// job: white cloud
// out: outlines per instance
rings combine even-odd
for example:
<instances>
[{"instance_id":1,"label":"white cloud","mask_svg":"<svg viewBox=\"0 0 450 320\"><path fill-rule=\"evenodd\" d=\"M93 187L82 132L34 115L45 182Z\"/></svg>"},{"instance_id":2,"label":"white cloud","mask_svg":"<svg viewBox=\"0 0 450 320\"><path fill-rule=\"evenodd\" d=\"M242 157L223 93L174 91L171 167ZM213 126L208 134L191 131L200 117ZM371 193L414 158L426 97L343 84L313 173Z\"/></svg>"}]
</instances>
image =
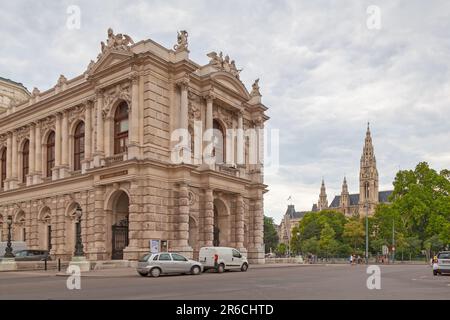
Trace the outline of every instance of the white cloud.
<instances>
[{"instance_id":1,"label":"white cloud","mask_svg":"<svg viewBox=\"0 0 450 320\"><path fill-rule=\"evenodd\" d=\"M3 44L0 60L0 75L26 84L30 90L35 85L42 90L53 86L61 73L73 77L83 72L90 60L97 57L100 42L106 37L106 29L111 26L115 31L129 34L136 40L151 38L169 48L175 43L177 29L189 30L191 58L202 64L207 62L206 53L214 50L227 52L243 69L242 80L249 87L255 78L260 78L261 90L271 118L267 127L280 129L281 167L278 176L267 176L265 180L270 190L265 199L265 213L279 221L286 208L286 199L292 194L297 210L309 209L318 196L321 177L325 176L330 202L335 193L339 193L344 174L346 174L351 192L358 192L359 159L365 134L365 123L370 119L382 188L389 188L398 168L410 168L425 159L438 169L449 167L449 117L450 23L450 3L442 0L433 2L433 6L421 1L376 1L381 10L381 31L368 30L366 26L366 9L373 1L350 0L343 3L329 0L313 1L174 1L91 1L33 2L17 0L2 3L0 32ZM68 30L65 25L67 5L80 5L83 25L80 30Z\"/></svg>"}]
</instances>

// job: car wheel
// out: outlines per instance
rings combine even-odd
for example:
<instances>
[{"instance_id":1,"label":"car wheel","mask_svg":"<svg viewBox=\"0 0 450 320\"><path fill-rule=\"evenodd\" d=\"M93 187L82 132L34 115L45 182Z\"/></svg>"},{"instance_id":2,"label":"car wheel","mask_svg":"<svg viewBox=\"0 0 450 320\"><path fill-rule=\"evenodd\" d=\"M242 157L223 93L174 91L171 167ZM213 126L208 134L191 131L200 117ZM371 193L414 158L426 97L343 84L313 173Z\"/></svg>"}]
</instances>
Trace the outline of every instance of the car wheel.
<instances>
[{"instance_id":1,"label":"car wheel","mask_svg":"<svg viewBox=\"0 0 450 320\"><path fill-rule=\"evenodd\" d=\"M198 266L193 266L191 269L191 274L194 275L199 275L201 272L201 268Z\"/></svg>"},{"instance_id":2,"label":"car wheel","mask_svg":"<svg viewBox=\"0 0 450 320\"><path fill-rule=\"evenodd\" d=\"M138 272L140 276L144 277L148 276L148 273L142 272Z\"/></svg>"},{"instance_id":3,"label":"car wheel","mask_svg":"<svg viewBox=\"0 0 450 320\"><path fill-rule=\"evenodd\" d=\"M241 266L241 271L244 272L246 272L248 269L248 265L249 264L245 263Z\"/></svg>"},{"instance_id":4,"label":"car wheel","mask_svg":"<svg viewBox=\"0 0 450 320\"><path fill-rule=\"evenodd\" d=\"M160 276L161 272L162 271L158 268L153 268L150 273L152 277L156 277L155 278Z\"/></svg>"},{"instance_id":5,"label":"car wheel","mask_svg":"<svg viewBox=\"0 0 450 320\"><path fill-rule=\"evenodd\" d=\"M220 264L217 269L218 274L219 273L223 273L225 269L225 268L224 264Z\"/></svg>"}]
</instances>

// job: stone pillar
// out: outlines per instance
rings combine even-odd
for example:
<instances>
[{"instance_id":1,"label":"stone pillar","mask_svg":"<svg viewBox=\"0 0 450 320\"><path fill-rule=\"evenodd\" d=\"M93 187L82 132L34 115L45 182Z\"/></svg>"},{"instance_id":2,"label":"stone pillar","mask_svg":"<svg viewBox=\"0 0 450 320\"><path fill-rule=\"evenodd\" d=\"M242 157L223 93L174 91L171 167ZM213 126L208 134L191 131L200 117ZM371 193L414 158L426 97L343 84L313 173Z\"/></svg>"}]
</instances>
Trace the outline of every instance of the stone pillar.
<instances>
[{"instance_id":1,"label":"stone pillar","mask_svg":"<svg viewBox=\"0 0 450 320\"><path fill-rule=\"evenodd\" d=\"M243 116L242 112L238 112L238 122L237 141L237 163L238 165L242 165L245 163L244 158L244 141L243 122Z\"/></svg>"},{"instance_id":2,"label":"stone pillar","mask_svg":"<svg viewBox=\"0 0 450 320\"><path fill-rule=\"evenodd\" d=\"M129 136L128 155L128 159L139 158L139 97L139 75L140 74L136 73L132 75L131 80L132 85L131 92L131 106L130 110L131 112L130 117Z\"/></svg>"},{"instance_id":3,"label":"stone pillar","mask_svg":"<svg viewBox=\"0 0 450 320\"><path fill-rule=\"evenodd\" d=\"M180 96L181 94L180 103L180 108L179 129L182 129L183 137L182 154L184 163L190 163L191 157L189 150L189 144L188 146L189 136L188 128L189 122L189 113L188 98L189 78L185 78L181 79L178 83L180 87Z\"/></svg>"},{"instance_id":4,"label":"stone pillar","mask_svg":"<svg viewBox=\"0 0 450 320\"><path fill-rule=\"evenodd\" d=\"M55 166L52 170L52 180L57 180L59 177L59 168L61 165L61 115L59 112L56 116L55 131Z\"/></svg>"},{"instance_id":5,"label":"stone pillar","mask_svg":"<svg viewBox=\"0 0 450 320\"><path fill-rule=\"evenodd\" d=\"M52 217L52 222L55 221L52 227L52 250L54 246L54 251L56 256L65 259L66 251L65 245L66 241L65 232L65 205L64 196L56 196L55 199L55 213Z\"/></svg>"},{"instance_id":6,"label":"stone pillar","mask_svg":"<svg viewBox=\"0 0 450 320\"><path fill-rule=\"evenodd\" d=\"M212 189L206 189L204 197L205 197L204 208L204 231L203 236L204 246L213 246L214 234L214 198Z\"/></svg>"},{"instance_id":7,"label":"stone pillar","mask_svg":"<svg viewBox=\"0 0 450 320\"><path fill-rule=\"evenodd\" d=\"M12 133L8 133L7 142L7 163L6 180L4 184L4 189L5 191L9 190L9 182L12 176Z\"/></svg>"},{"instance_id":8,"label":"stone pillar","mask_svg":"<svg viewBox=\"0 0 450 320\"><path fill-rule=\"evenodd\" d=\"M92 260L106 260L111 259L111 256L108 256L106 248L107 247L106 240L106 218L104 208L104 203L105 187L99 186L95 187L94 206L94 240L94 248L89 254L88 258Z\"/></svg>"},{"instance_id":9,"label":"stone pillar","mask_svg":"<svg viewBox=\"0 0 450 320\"><path fill-rule=\"evenodd\" d=\"M13 132L12 136L11 165L11 175L9 185L9 189L15 189L17 188L18 180L18 165L19 167L18 158L18 154L17 137L17 133Z\"/></svg>"},{"instance_id":10,"label":"stone pillar","mask_svg":"<svg viewBox=\"0 0 450 320\"><path fill-rule=\"evenodd\" d=\"M36 126L33 122L30 127L30 131L29 150L29 173L27 177L26 178L26 185L29 186L33 184L33 178L35 170L35 153L36 141L35 134L36 130Z\"/></svg>"},{"instance_id":11,"label":"stone pillar","mask_svg":"<svg viewBox=\"0 0 450 320\"><path fill-rule=\"evenodd\" d=\"M129 209L129 244L124 250L124 260L138 260L144 253L148 252L148 247L142 247L142 243L141 239L143 238L143 223L144 216L141 212L141 206L142 198L141 194L143 189L137 180L132 181L130 188Z\"/></svg>"},{"instance_id":12,"label":"stone pillar","mask_svg":"<svg viewBox=\"0 0 450 320\"><path fill-rule=\"evenodd\" d=\"M213 102L215 97L213 93L211 91L206 97L205 95L206 103L206 110L205 133L205 144L204 148L211 144L213 135ZM204 161L210 168L214 168L214 164L209 162L209 166L208 164L210 155L211 156L212 156L210 148L206 149L204 153Z\"/></svg>"},{"instance_id":13,"label":"stone pillar","mask_svg":"<svg viewBox=\"0 0 450 320\"><path fill-rule=\"evenodd\" d=\"M250 238L253 241L249 244L248 253L248 258L250 263L262 264L265 262L264 253L264 243L263 236L264 230L263 201L262 191L258 189L256 199L253 199L253 210L252 215L253 223L252 234Z\"/></svg>"},{"instance_id":14,"label":"stone pillar","mask_svg":"<svg viewBox=\"0 0 450 320\"><path fill-rule=\"evenodd\" d=\"M96 94L97 94L96 99L96 149L94 155L94 166L98 168L101 164L101 160L104 155L104 125L102 112L103 106L103 90L98 90Z\"/></svg>"},{"instance_id":15,"label":"stone pillar","mask_svg":"<svg viewBox=\"0 0 450 320\"><path fill-rule=\"evenodd\" d=\"M175 251L185 254L187 257L192 258L193 253L193 249L189 245L189 215L190 211L189 196L189 186L185 183L181 183L179 190L179 198L178 200L179 204L178 217L174 220L177 226L174 230L178 230L176 238Z\"/></svg>"},{"instance_id":16,"label":"stone pillar","mask_svg":"<svg viewBox=\"0 0 450 320\"><path fill-rule=\"evenodd\" d=\"M91 104L90 100L87 104L86 102L85 111L85 140L84 138L85 144L85 154L84 159L82 162L82 173L85 173L87 169L91 166L89 166L92 156L92 111Z\"/></svg>"},{"instance_id":17,"label":"stone pillar","mask_svg":"<svg viewBox=\"0 0 450 320\"><path fill-rule=\"evenodd\" d=\"M36 184L41 182L42 176L42 151L41 130L41 126L39 122L36 126L35 131L35 167L33 180L33 184Z\"/></svg>"},{"instance_id":18,"label":"stone pillar","mask_svg":"<svg viewBox=\"0 0 450 320\"><path fill-rule=\"evenodd\" d=\"M239 194L236 197L236 216L235 237L236 247L241 253L246 254L247 252L246 248L244 248L244 203L243 196Z\"/></svg>"},{"instance_id":19,"label":"stone pillar","mask_svg":"<svg viewBox=\"0 0 450 320\"><path fill-rule=\"evenodd\" d=\"M69 163L68 159L69 155L69 139L68 116L68 112L64 111L62 116L61 137L62 144L61 147L61 163L59 171L59 178L64 178L70 175L68 174L69 168Z\"/></svg>"}]
</instances>

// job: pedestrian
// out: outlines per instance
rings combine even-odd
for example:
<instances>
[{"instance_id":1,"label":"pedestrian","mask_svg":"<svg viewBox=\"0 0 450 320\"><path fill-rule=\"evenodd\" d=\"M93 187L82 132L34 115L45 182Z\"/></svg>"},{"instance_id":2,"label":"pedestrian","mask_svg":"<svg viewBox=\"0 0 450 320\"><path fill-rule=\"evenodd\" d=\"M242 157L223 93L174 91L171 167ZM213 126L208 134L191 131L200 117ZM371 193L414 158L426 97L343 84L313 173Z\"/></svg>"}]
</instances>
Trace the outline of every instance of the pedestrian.
<instances>
[{"instance_id":1,"label":"pedestrian","mask_svg":"<svg viewBox=\"0 0 450 320\"><path fill-rule=\"evenodd\" d=\"M352 266L353 263L353 255L350 255L349 262Z\"/></svg>"}]
</instances>

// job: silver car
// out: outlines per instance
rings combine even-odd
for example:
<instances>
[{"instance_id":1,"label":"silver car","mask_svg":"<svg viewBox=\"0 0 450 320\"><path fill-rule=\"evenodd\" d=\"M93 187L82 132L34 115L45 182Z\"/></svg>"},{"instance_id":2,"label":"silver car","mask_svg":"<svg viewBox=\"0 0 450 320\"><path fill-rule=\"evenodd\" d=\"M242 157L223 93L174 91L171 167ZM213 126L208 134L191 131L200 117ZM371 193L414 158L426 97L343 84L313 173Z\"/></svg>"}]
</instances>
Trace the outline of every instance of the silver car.
<instances>
[{"instance_id":1,"label":"silver car","mask_svg":"<svg viewBox=\"0 0 450 320\"><path fill-rule=\"evenodd\" d=\"M442 251L444 252L440 252L437 256L438 261L437 262L436 269L434 265L433 267L433 273L435 276L439 274L448 273L450 273L450 251Z\"/></svg>"},{"instance_id":2,"label":"silver car","mask_svg":"<svg viewBox=\"0 0 450 320\"><path fill-rule=\"evenodd\" d=\"M137 272L142 276L146 276L150 275L153 277L158 277L162 274L189 274L198 275L203 272L203 265L199 262L189 259L185 257L180 254L174 253L162 252L160 253L150 253L145 255L139 260L137 268Z\"/></svg>"}]
</instances>

